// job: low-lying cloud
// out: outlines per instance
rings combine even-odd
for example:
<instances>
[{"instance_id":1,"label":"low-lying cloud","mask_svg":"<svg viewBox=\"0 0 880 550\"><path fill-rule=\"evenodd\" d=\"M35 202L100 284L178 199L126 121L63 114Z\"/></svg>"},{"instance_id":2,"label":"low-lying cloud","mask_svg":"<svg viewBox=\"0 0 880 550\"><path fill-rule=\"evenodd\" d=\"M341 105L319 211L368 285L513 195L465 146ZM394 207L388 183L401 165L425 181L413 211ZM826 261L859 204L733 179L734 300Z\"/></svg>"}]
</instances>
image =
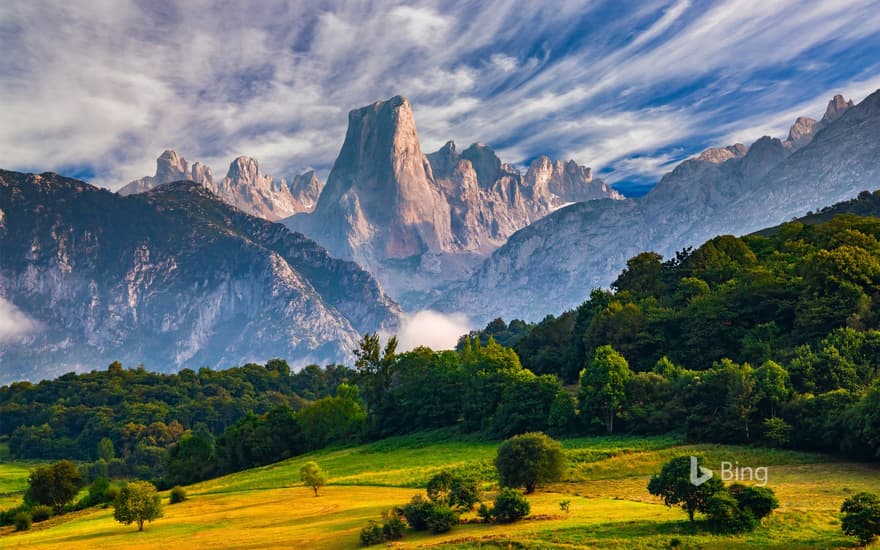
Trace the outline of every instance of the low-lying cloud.
<instances>
[{"instance_id":1,"label":"low-lying cloud","mask_svg":"<svg viewBox=\"0 0 880 550\"><path fill-rule=\"evenodd\" d=\"M29 317L13 304L3 298L0 298L0 344L13 342L17 341L34 332L38 327L38 323Z\"/></svg>"},{"instance_id":2,"label":"low-lying cloud","mask_svg":"<svg viewBox=\"0 0 880 550\"><path fill-rule=\"evenodd\" d=\"M466 315L460 313L446 314L431 310L423 310L418 312L404 315L398 335L399 345L399 351L409 351L420 346L426 346L435 350L454 349L459 337L470 331L472 327Z\"/></svg>"}]
</instances>

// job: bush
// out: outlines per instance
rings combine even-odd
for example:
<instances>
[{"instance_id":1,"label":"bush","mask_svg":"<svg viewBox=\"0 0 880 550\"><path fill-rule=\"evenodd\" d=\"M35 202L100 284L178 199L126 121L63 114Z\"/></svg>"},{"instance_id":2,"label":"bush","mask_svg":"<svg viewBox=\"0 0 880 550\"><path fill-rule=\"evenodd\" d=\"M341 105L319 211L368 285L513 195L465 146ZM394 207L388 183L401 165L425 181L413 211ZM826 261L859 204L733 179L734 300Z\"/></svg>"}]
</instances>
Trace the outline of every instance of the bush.
<instances>
[{"instance_id":1,"label":"bush","mask_svg":"<svg viewBox=\"0 0 880 550\"><path fill-rule=\"evenodd\" d=\"M186 492L181 486L176 486L171 489L169 497L170 499L170 503L173 504L179 503L185 501L187 498Z\"/></svg>"},{"instance_id":2,"label":"bush","mask_svg":"<svg viewBox=\"0 0 880 550\"><path fill-rule=\"evenodd\" d=\"M77 508L80 509L98 505L107 502L105 494L110 485L109 479L105 477L97 477L89 487L88 494L81 499L77 504Z\"/></svg>"},{"instance_id":3,"label":"bush","mask_svg":"<svg viewBox=\"0 0 880 550\"><path fill-rule=\"evenodd\" d=\"M749 511L758 521L769 515L775 509L779 507L779 504L772 489L767 487L751 486L747 486L740 484L734 484L727 489L737 501L740 508L744 511Z\"/></svg>"},{"instance_id":4,"label":"bush","mask_svg":"<svg viewBox=\"0 0 880 550\"><path fill-rule=\"evenodd\" d=\"M114 502L118 497L121 491L120 487L113 485L108 486L103 494L103 500L105 504Z\"/></svg>"},{"instance_id":5,"label":"bush","mask_svg":"<svg viewBox=\"0 0 880 550\"><path fill-rule=\"evenodd\" d=\"M24 531L30 529L32 522L32 517L30 513L25 511L23 511L16 513L14 519L15 531Z\"/></svg>"},{"instance_id":6,"label":"bush","mask_svg":"<svg viewBox=\"0 0 880 550\"><path fill-rule=\"evenodd\" d=\"M458 524L459 520L458 514L447 505L443 504L432 503L430 512L427 519L427 526L432 532L437 534L449 531L454 525Z\"/></svg>"},{"instance_id":7,"label":"bush","mask_svg":"<svg viewBox=\"0 0 880 550\"><path fill-rule=\"evenodd\" d=\"M405 522L400 518L401 512L399 509L395 508L382 514L384 522L382 529L385 540L399 540L403 538L404 533L406 526Z\"/></svg>"},{"instance_id":8,"label":"bush","mask_svg":"<svg viewBox=\"0 0 880 550\"><path fill-rule=\"evenodd\" d=\"M720 491L710 496L706 504L705 509L711 529L719 533L738 533L753 530L757 525L757 521L750 511L741 509L736 499L728 491Z\"/></svg>"},{"instance_id":9,"label":"bush","mask_svg":"<svg viewBox=\"0 0 880 550\"><path fill-rule=\"evenodd\" d=\"M862 545L866 545L874 539L880 532L880 498L875 494L864 492L852 496L844 501L841 510L842 515L841 522L841 528L846 535L857 537Z\"/></svg>"},{"instance_id":10,"label":"bush","mask_svg":"<svg viewBox=\"0 0 880 550\"><path fill-rule=\"evenodd\" d=\"M44 505L38 505L33 507L32 507L30 512L33 522L39 522L47 520L51 518L53 514L53 511L51 507Z\"/></svg>"},{"instance_id":11,"label":"bush","mask_svg":"<svg viewBox=\"0 0 880 550\"><path fill-rule=\"evenodd\" d=\"M530 513L530 504L519 490L508 488L502 488L494 501L494 505L491 511L491 515L497 521L501 523L507 523L516 521L525 517Z\"/></svg>"},{"instance_id":12,"label":"bush","mask_svg":"<svg viewBox=\"0 0 880 550\"><path fill-rule=\"evenodd\" d=\"M429 499L433 502L447 505L452 508L466 511L470 511L481 500L480 491L477 481L470 479L465 479L448 471L444 471L432 477L428 483L426 489Z\"/></svg>"},{"instance_id":13,"label":"bush","mask_svg":"<svg viewBox=\"0 0 880 550\"><path fill-rule=\"evenodd\" d=\"M499 447L495 461L495 465L502 485L506 487L524 487L527 494L533 492L537 485L559 480L565 471L566 459L562 446L559 442L540 432L533 432L512 437L506 441Z\"/></svg>"},{"instance_id":14,"label":"bush","mask_svg":"<svg viewBox=\"0 0 880 550\"><path fill-rule=\"evenodd\" d=\"M370 546L384 542L383 526L371 519L368 524L361 529L360 536L361 543L365 546Z\"/></svg>"},{"instance_id":15,"label":"bush","mask_svg":"<svg viewBox=\"0 0 880 550\"><path fill-rule=\"evenodd\" d=\"M20 512L30 510L26 505L20 505L20 506L2 511L0 511L0 526L4 526L13 525L15 520L15 516Z\"/></svg>"},{"instance_id":16,"label":"bush","mask_svg":"<svg viewBox=\"0 0 880 550\"><path fill-rule=\"evenodd\" d=\"M421 495L415 495L408 504L405 505L402 510L408 524L414 529L418 531L423 531L428 529L428 519L433 509L433 503L426 499Z\"/></svg>"}]
</instances>

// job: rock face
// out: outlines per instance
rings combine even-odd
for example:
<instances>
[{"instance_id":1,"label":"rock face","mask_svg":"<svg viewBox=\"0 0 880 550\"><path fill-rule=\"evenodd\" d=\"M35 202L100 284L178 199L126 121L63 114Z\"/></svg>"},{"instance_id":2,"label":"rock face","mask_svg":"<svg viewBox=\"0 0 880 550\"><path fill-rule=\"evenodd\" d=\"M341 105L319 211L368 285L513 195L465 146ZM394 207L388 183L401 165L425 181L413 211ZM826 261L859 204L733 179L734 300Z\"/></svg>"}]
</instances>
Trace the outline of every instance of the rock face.
<instances>
[{"instance_id":1,"label":"rock face","mask_svg":"<svg viewBox=\"0 0 880 550\"><path fill-rule=\"evenodd\" d=\"M219 200L205 185L189 182L166 183L146 193L125 197L50 173L39 175L0 171L0 211L5 213L0 229L0 295L37 322L39 328L19 341L0 343L0 383L25 378L35 380L73 370L102 368L114 360L164 371L203 366L222 367L284 356L294 364L348 360L361 332L397 328L400 309L383 293L374 278L353 263L335 259L313 241L288 229L246 214ZM259 175L246 161L242 177Z\"/></svg>"},{"instance_id":2,"label":"rock face","mask_svg":"<svg viewBox=\"0 0 880 550\"><path fill-rule=\"evenodd\" d=\"M263 174L257 160L242 155L231 163L225 178L215 183L210 168L197 162L190 167L187 161L172 150L166 150L157 160L156 176L148 176L131 182L117 192L124 196L146 192L162 184L183 180L190 180L204 185L224 201L249 214L272 221L277 221L297 213L313 211L322 185L312 170L296 176L288 183L283 179L274 182L272 176Z\"/></svg>"},{"instance_id":3,"label":"rock face","mask_svg":"<svg viewBox=\"0 0 880 550\"><path fill-rule=\"evenodd\" d=\"M745 234L857 195L861 190L877 188L880 176L880 90L855 106L838 95L831 102L824 118L814 125L799 118L785 142L765 136L747 148L740 144L708 151L679 165L643 198L619 201L593 201L565 207L515 233L479 267L472 278L449 286L433 307L449 311L466 311L479 323L498 316L536 320L549 313L558 313L582 303L593 288L608 286L618 275L629 257L649 249L669 257L682 248L697 245L719 234Z\"/></svg>"},{"instance_id":4,"label":"rock face","mask_svg":"<svg viewBox=\"0 0 880 550\"><path fill-rule=\"evenodd\" d=\"M398 96L350 112L345 141L313 213L296 215L285 221L290 227L313 237L335 255L356 261L377 276L388 291L406 305L416 306L440 283L462 277L517 230L567 203L600 198L623 198L602 181L593 179L589 168L539 157L524 176L511 166L503 163L489 146L475 143L459 153L452 141L427 156L421 151L412 110L406 98Z\"/></svg>"}]
</instances>

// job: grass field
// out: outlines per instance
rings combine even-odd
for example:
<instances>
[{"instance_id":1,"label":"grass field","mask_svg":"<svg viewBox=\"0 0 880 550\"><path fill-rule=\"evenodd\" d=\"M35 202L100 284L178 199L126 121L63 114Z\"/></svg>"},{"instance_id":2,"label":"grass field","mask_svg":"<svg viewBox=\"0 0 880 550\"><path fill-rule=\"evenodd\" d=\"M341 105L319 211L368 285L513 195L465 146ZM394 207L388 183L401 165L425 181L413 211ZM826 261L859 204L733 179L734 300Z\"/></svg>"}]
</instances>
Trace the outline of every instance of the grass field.
<instances>
[{"instance_id":1,"label":"grass field","mask_svg":"<svg viewBox=\"0 0 880 550\"><path fill-rule=\"evenodd\" d=\"M531 518L511 525L463 524L442 535L410 532L393 547L484 548L668 548L672 538L680 539L683 548L821 548L856 547L854 542L841 534L836 513L843 499L857 490L880 490L880 467L840 461L819 455L720 445L684 445L673 436L641 438L623 437L569 439L564 442L572 466L565 480L530 495ZM187 487L190 501L165 507L165 517L147 526L142 533L112 521L112 510L87 510L35 525L29 533L0 532L1 548L193 548L358 548L358 530L370 519L379 519L382 511L409 500L432 474L445 468L479 470L491 497L494 488L492 461L498 442L465 441L440 431L390 439L364 446L324 450L284 462L231 475ZM648 477L672 456L694 453L702 454L711 468L722 460L769 468L769 484L776 492L782 507L755 532L740 536L716 536L691 528L681 510L667 508L645 490ZM307 460L316 460L331 476L318 498L298 483L298 468ZM3 487L20 488L10 468ZM563 498L571 501L570 513L563 513L558 505Z\"/></svg>"}]
</instances>

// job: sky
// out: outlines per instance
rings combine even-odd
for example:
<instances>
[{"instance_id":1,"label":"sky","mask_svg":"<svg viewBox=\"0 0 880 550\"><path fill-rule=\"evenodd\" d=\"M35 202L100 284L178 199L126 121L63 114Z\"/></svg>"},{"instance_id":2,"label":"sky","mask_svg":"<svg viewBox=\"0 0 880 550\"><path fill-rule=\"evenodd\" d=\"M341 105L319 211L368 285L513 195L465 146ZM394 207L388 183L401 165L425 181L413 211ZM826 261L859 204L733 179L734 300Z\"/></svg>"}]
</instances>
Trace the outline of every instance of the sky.
<instances>
[{"instance_id":1,"label":"sky","mask_svg":"<svg viewBox=\"0 0 880 550\"><path fill-rule=\"evenodd\" d=\"M492 146L504 161L523 167L541 153L591 166L605 179L630 194L641 193L679 162L710 146L752 142L764 134L783 138L797 115L820 118L829 99L838 92L857 102L880 87L880 11L875 0L580 1L426 2L233 2L96 0L56 2L14 0L0 5L0 168L35 172L54 171L113 189L155 171L155 160L166 147L213 167L215 176L223 176L230 161L241 154L257 158L265 173L287 178L312 167L325 177L341 147L349 110L400 94L412 103L423 151L434 151L451 138L461 149L476 141Z\"/></svg>"}]
</instances>

